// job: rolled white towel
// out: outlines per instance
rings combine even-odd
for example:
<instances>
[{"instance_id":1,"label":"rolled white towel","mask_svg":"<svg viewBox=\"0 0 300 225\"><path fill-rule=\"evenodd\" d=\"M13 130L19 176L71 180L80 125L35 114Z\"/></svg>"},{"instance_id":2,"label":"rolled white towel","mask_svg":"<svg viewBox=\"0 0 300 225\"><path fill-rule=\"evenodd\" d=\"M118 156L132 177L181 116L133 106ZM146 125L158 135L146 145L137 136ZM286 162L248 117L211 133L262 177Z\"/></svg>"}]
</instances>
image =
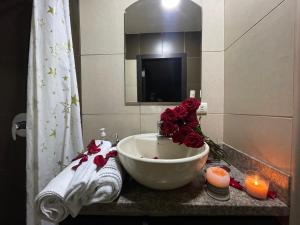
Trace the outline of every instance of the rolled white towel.
<instances>
[{"instance_id":1,"label":"rolled white towel","mask_svg":"<svg viewBox=\"0 0 300 225\"><path fill-rule=\"evenodd\" d=\"M76 206L80 205L84 205L82 200L87 193L88 184L90 181L93 174L96 170L96 166L93 162L95 157L98 155L104 155L104 157L111 147L111 143L107 141L103 141L100 147L101 151L95 154L88 157L88 161L83 164L79 167L77 169L75 174L69 184L67 188L67 192L64 199L69 209L70 213L72 217L76 217L78 214L80 210L81 209ZM101 141L97 140L95 141L96 145L100 145Z\"/></svg>"},{"instance_id":2,"label":"rolled white towel","mask_svg":"<svg viewBox=\"0 0 300 225\"><path fill-rule=\"evenodd\" d=\"M65 219L69 214L69 210L67 206L64 201L68 185L73 177L75 172L72 167L78 164L79 160L75 160L54 178L50 181L48 185L38 194L35 200L35 206L38 216L43 219L51 222L58 223ZM76 205L78 212L82 205Z\"/></svg>"},{"instance_id":3,"label":"rolled white towel","mask_svg":"<svg viewBox=\"0 0 300 225\"><path fill-rule=\"evenodd\" d=\"M104 167L99 170L94 170L94 171L90 180L88 183L87 191L86 192L82 199L82 204L87 205L95 203L106 203L111 202L116 199L119 195L121 190L123 181L122 176L122 169L119 162L117 158L110 158ZM115 148L111 148L110 150L116 150Z\"/></svg>"}]
</instances>

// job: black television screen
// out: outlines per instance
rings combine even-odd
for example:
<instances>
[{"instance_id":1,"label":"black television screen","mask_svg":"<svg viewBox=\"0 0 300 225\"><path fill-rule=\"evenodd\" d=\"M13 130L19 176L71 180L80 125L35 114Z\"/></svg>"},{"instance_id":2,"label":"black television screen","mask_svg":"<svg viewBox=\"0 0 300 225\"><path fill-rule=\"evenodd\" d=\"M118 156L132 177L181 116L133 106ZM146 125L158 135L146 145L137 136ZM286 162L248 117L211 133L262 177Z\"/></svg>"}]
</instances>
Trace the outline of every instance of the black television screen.
<instances>
[{"instance_id":1,"label":"black television screen","mask_svg":"<svg viewBox=\"0 0 300 225\"><path fill-rule=\"evenodd\" d=\"M180 102L186 98L186 54L173 54L165 56L157 55L139 55L137 58L138 74L138 102Z\"/></svg>"}]
</instances>

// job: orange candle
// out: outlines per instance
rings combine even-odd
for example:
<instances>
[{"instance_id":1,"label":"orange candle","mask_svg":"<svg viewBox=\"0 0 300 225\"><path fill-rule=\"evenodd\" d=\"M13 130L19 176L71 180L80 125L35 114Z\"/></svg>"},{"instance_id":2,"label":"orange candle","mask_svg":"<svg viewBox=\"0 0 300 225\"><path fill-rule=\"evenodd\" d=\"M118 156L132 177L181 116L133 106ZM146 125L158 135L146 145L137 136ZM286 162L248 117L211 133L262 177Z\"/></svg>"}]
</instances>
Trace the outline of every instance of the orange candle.
<instances>
[{"instance_id":1,"label":"orange candle","mask_svg":"<svg viewBox=\"0 0 300 225\"><path fill-rule=\"evenodd\" d=\"M259 199L266 199L269 188L269 182L256 172L254 171L249 171L246 173L245 180L245 188L248 194L253 197Z\"/></svg>"}]
</instances>

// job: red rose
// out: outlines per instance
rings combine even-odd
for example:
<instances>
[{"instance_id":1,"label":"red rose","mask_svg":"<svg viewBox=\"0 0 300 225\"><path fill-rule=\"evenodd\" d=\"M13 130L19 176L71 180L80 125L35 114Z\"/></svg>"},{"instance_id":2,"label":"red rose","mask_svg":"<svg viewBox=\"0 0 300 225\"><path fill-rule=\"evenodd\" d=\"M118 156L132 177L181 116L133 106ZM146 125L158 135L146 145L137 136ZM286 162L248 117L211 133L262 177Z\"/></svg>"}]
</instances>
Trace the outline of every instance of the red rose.
<instances>
[{"instance_id":1,"label":"red rose","mask_svg":"<svg viewBox=\"0 0 300 225\"><path fill-rule=\"evenodd\" d=\"M165 136L171 136L171 134L173 134L178 128L179 127L175 124L171 122L167 121L163 121L160 128L161 128L161 130Z\"/></svg>"},{"instance_id":2,"label":"red rose","mask_svg":"<svg viewBox=\"0 0 300 225\"><path fill-rule=\"evenodd\" d=\"M188 134L185 138L183 142L187 147L198 148L202 147L204 144L204 138L197 133L196 132L192 132Z\"/></svg>"},{"instance_id":3,"label":"red rose","mask_svg":"<svg viewBox=\"0 0 300 225\"><path fill-rule=\"evenodd\" d=\"M188 114L187 110L182 106L176 106L174 109L175 114L176 112L177 119L184 119Z\"/></svg>"},{"instance_id":4,"label":"red rose","mask_svg":"<svg viewBox=\"0 0 300 225\"><path fill-rule=\"evenodd\" d=\"M104 158L102 155L99 155L95 156L93 163L94 161L94 163L97 167L97 169L102 168L107 163L108 159Z\"/></svg>"},{"instance_id":5,"label":"red rose","mask_svg":"<svg viewBox=\"0 0 300 225\"><path fill-rule=\"evenodd\" d=\"M185 125L193 129L197 127L198 127L199 123L198 121L191 121L193 122L189 122Z\"/></svg>"},{"instance_id":6,"label":"red rose","mask_svg":"<svg viewBox=\"0 0 300 225\"><path fill-rule=\"evenodd\" d=\"M192 128L187 126L184 126L179 128L178 132L174 133L172 137L172 139L174 143L178 143L182 144L186 136L190 133L194 132Z\"/></svg>"},{"instance_id":7,"label":"red rose","mask_svg":"<svg viewBox=\"0 0 300 225\"><path fill-rule=\"evenodd\" d=\"M196 112L190 112L187 116L185 120L186 120L186 125L192 128L196 128L199 124L198 118L197 117Z\"/></svg>"},{"instance_id":8,"label":"red rose","mask_svg":"<svg viewBox=\"0 0 300 225\"><path fill-rule=\"evenodd\" d=\"M101 151L101 148L100 150L99 145L96 145L95 140L92 140L87 147L89 156L91 154L95 154Z\"/></svg>"},{"instance_id":9,"label":"red rose","mask_svg":"<svg viewBox=\"0 0 300 225\"><path fill-rule=\"evenodd\" d=\"M190 98L186 100L181 103L181 107L182 106L189 112L194 112L198 109L200 105L200 101L198 99L194 98Z\"/></svg>"},{"instance_id":10,"label":"red rose","mask_svg":"<svg viewBox=\"0 0 300 225\"><path fill-rule=\"evenodd\" d=\"M175 111L174 111L171 109L167 108L161 115L161 120L164 121L175 121L177 119L177 115L176 115Z\"/></svg>"}]
</instances>

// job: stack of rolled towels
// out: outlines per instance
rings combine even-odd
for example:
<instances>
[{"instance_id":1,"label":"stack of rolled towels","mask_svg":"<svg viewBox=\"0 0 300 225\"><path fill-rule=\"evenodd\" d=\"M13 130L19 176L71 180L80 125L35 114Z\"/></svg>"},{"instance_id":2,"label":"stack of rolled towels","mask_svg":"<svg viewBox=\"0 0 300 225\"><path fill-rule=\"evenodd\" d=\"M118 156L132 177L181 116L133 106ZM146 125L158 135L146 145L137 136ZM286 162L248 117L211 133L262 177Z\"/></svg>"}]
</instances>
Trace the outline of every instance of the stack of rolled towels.
<instances>
[{"instance_id":1,"label":"stack of rolled towels","mask_svg":"<svg viewBox=\"0 0 300 225\"><path fill-rule=\"evenodd\" d=\"M75 170L74 169L79 163L81 159L78 159L74 161L69 165L53 179L50 182L37 196L35 201L37 213L42 219L52 222L58 223L65 219L69 214L73 217L77 216L82 206L88 205L94 203L106 203L114 201L118 197L122 187L123 180L121 167L118 159L113 157L109 158L105 165L100 170L94 162L94 158L100 155L104 156L109 152L116 149L111 147L111 143L107 141L95 141L96 145L100 145L101 151L88 157L86 161L84 162Z\"/></svg>"}]
</instances>

